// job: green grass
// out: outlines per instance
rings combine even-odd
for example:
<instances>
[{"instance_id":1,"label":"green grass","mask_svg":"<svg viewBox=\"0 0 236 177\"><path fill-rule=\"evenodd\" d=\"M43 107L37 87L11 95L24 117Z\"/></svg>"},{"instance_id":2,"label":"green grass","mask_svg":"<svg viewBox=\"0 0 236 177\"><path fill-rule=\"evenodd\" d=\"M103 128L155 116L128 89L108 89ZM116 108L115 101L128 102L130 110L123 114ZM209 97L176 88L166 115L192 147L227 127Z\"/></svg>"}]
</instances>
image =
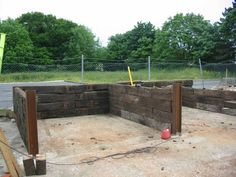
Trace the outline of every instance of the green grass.
<instances>
[{"instance_id":1,"label":"green grass","mask_svg":"<svg viewBox=\"0 0 236 177\"><path fill-rule=\"evenodd\" d=\"M29 73L22 73L0 74L0 82L19 82L40 81L63 80L70 81L81 82L81 72L31 72ZM151 72L151 80L162 80L185 79L200 79L199 69L193 68L187 68L185 69L162 70L158 70L152 69ZM127 72L123 71L108 72L90 71L85 71L84 76L84 82L91 83L114 83L120 81L125 81L129 80ZM132 72L133 80L148 80L148 75L147 70L141 70ZM204 79L211 79L220 78L224 77L224 73L209 71L204 71Z\"/></svg>"},{"instance_id":2,"label":"green grass","mask_svg":"<svg viewBox=\"0 0 236 177\"><path fill-rule=\"evenodd\" d=\"M6 115L7 110L5 109L0 109L0 117L5 117Z\"/></svg>"}]
</instances>

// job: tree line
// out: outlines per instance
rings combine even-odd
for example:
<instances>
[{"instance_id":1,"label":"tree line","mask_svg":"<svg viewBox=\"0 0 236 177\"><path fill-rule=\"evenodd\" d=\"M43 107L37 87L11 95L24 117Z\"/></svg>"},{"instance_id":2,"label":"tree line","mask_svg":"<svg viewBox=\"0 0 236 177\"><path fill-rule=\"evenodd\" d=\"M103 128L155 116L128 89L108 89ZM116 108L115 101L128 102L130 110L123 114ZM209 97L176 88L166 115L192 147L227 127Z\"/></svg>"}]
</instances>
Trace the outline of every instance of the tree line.
<instances>
[{"instance_id":1,"label":"tree line","mask_svg":"<svg viewBox=\"0 0 236 177\"><path fill-rule=\"evenodd\" d=\"M3 32L7 34L7 37L5 46L4 63L18 63L41 64L60 64L63 59L76 58L81 57L82 53L83 54L88 57L96 57L96 51L99 47L99 42L95 39L95 35L86 27L82 25L79 25L68 20L62 19L58 19L52 15L46 15L37 11L32 13L27 13L22 15L16 19L8 19L0 23L0 32ZM68 60L70 64L72 62L77 62L71 59L71 61Z\"/></svg>"},{"instance_id":2,"label":"tree line","mask_svg":"<svg viewBox=\"0 0 236 177\"><path fill-rule=\"evenodd\" d=\"M161 28L157 28L149 22L139 22L130 30L122 34L117 34L110 37L107 47L103 47L90 29L83 25L79 25L71 21L63 19L59 19L52 15L48 15L38 12L26 13L15 19L8 19L0 22L0 32L8 33L5 48L4 63L18 63L39 64L43 65L50 64L71 64L79 62L82 54L87 58L93 58L93 60L114 60L118 62L123 62L127 59L133 62L141 62L149 56L158 60L168 61L172 60L183 61L194 63L200 58L206 62L219 62L234 61L236 58L236 1L234 0L231 7L227 8L223 13L223 18L218 22L212 24L202 16L191 13L185 14L179 13L167 20Z\"/></svg>"},{"instance_id":3,"label":"tree line","mask_svg":"<svg viewBox=\"0 0 236 177\"><path fill-rule=\"evenodd\" d=\"M131 30L123 34L118 34L111 37L107 47L107 52L108 58L124 60L128 58L134 61L137 61L141 58L146 58L150 56L157 59L166 61L171 60L186 61L195 63L200 57L202 61L209 62L222 62L236 59L236 1L233 2L233 7L227 8L223 14L223 18L221 18L219 22L212 24L209 21L205 20L203 16L190 13L185 15L181 13L177 14L173 17L171 17L165 22L161 28L155 29L155 26L148 22L149 23L138 22L136 26Z\"/></svg>"}]
</instances>

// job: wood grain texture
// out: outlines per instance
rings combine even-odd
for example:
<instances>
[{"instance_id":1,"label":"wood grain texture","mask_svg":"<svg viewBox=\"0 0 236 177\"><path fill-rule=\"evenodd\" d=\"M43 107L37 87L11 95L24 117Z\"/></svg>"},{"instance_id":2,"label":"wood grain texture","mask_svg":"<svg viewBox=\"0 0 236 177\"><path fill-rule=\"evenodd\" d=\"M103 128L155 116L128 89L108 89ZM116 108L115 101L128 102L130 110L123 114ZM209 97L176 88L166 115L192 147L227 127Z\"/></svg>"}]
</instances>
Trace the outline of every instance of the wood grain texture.
<instances>
[{"instance_id":1,"label":"wood grain texture","mask_svg":"<svg viewBox=\"0 0 236 177\"><path fill-rule=\"evenodd\" d=\"M23 174L21 169L19 165L17 163L16 159L9 148L6 146L9 146L8 142L1 128L0 130L0 142L1 140L0 147L1 151L6 164L9 171L12 177L16 177L23 176L22 174Z\"/></svg>"},{"instance_id":2,"label":"wood grain texture","mask_svg":"<svg viewBox=\"0 0 236 177\"><path fill-rule=\"evenodd\" d=\"M13 90L14 108L14 112L16 116L16 120L17 126L23 141L27 148L28 151L28 138L27 134L28 130L27 131L28 126L28 122L26 116L27 118L26 106L27 108L26 101L26 95L25 97L21 94L19 93L19 89L14 88Z\"/></svg>"},{"instance_id":3,"label":"wood grain texture","mask_svg":"<svg viewBox=\"0 0 236 177\"><path fill-rule=\"evenodd\" d=\"M41 154L37 154L36 157L36 174L39 175L46 175L46 156Z\"/></svg>"},{"instance_id":4,"label":"wood grain texture","mask_svg":"<svg viewBox=\"0 0 236 177\"><path fill-rule=\"evenodd\" d=\"M36 96L36 91L34 90L27 90L26 93L26 100L27 108L26 106L27 117L26 115L27 120L28 124L27 122L28 128L27 127L28 144L28 150L29 154L35 155L39 153L38 142L38 137L37 120L37 113Z\"/></svg>"},{"instance_id":5,"label":"wood grain texture","mask_svg":"<svg viewBox=\"0 0 236 177\"><path fill-rule=\"evenodd\" d=\"M236 100L234 101L225 101L224 103L224 107L231 108L232 109L236 109Z\"/></svg>"},{"instance_id":6,"label":"wood grain texture","mask_svg":"<svg viewBox=\"0 0 236 177\"><path fill-rule=\"evenodd\" d=\"M231 115L230 111L226 112L228 111L225 111L225 107L228 108L235 109L235 105L229 102L235 102L236 100L236 92L234 91L215 90L201 89L188 88L184 87L183 90L183 106L200 109L209 111L214 112L216 112L228 114L229 113Z\"/></svg>"},{"instance_id":7,"label":"wood grain texture","mask_svg":"<svg viewBox=\"0 0 236 177\"><path fill-rule=\"evenodd\" d=\"M128 85L109 85L109 101L111 114L112 113L116 115L122 116L130 120L129 116L133 115L137 115L134 119L142 122L146 122L145 125L152 127L158 128L159 130L161 126L157 126L157 122L159 124L167 125L165 124L171 125L173 117L172 110L172 94L171 87L167 88L160 88L152 87L154 88L142 87L132 87ZM151 126L151 123L156 125Z\"/></svg>"},{"instance_id":8,"label":"wood grain texture","mask_svg":"<svg viewBox=\"0 0 236 177\"><path fill-rule=\"evenodd\" d=\"M25 175L27 176L31 176L36 175L36 169L34 164L34 160L32 155L28 155L30 156L24 158L23 161L23 163L25 171Z\"/></svg>"},{"instance_id":9,"label":"wood grain texture","mask_svg":"<svg viewBox=\"0 0 236 177\"><path fill-rule=\"evenodd\" d=\"M181 83L175 83L173 86L173 100L172 104L173 114L172 125L171 129L171 133L176 134L177 132L181 132L182 118L182 88Z\"/></svg>"}]
</instances>

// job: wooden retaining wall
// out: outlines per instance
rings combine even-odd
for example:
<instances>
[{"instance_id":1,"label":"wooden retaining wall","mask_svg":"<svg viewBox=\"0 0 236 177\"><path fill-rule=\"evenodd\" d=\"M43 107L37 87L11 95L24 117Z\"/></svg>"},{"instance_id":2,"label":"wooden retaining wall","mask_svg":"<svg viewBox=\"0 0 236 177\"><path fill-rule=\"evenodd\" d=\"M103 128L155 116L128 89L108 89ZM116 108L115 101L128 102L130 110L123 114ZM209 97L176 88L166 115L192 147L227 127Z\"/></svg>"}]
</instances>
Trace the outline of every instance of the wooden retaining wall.
<instances>
[{"instance_id":1,"label":"wooden retaining wall","mask_svg":"<svg viewBox=\"0 0 236 177\"><path fill-rule=\"evenodd\" d=\"M97 114L109 113L109 100L108 85L104 84L105 85L101 84L97 85L87 85L65 86L48 86L26 87L22 87L23 90L35 89L37 94L37 113L38 119L52 118L56 118L72 116L88 115Z\"/></svg>"},{"instance_id":2,"label":"wooden retaining wall","mask_svg":"<svg viewBox=\"0 0 236 177\"><path fill-rule=\"evenodd\" d=\"M188 88L184 87L183 90L183 106L200 109L215 112L223 113L232 115L236 115L236 92L234 91L213 90L204 89L200 89Z\"/></svg>"},{"instance_id":3,"label":"wooden retaining wall","mask_svg":"<svg viewBox=\"0 0 236 177\"><path fill-rule=\"evenodd\" d=\"M36 93L34 90L30 90L24 91L21 88L15 87L13 89L14 110L14 111L16 115L16 122L21 136L27 149L29 154L31 154L35 155L39 153L38 144L37 120L37 118L36 111L37 113L36 104Z\"/></svg>"},{"instance_id":4,"label":"wooden retaining wall","mask_svg":"<svg viewBox=\"0 0 236 177\"><path fill-rule=\"evenodd\" d=\"M102 84L98 85L57 86L41 86L13 88L14 112L15 112L17 125L23 140L27 147L29 154L37 155L38 153L37 119L56 118L71 116L78 116L83 115L111 113L156 129L170 128L172 133L181 132L181 111L182 105L181 88L181 84L178 83L171 87L164 88L132 87L128 85L123 85L119 84L113 85Z\"/></svg>"},{"instance_id":5,"label":"wooden retaining wall","mask_svg":"<svg viewBox=\"0 0 236 177\"><path fill-rule=\"evenodd\" d=\"M193 80L171 80L169 81L134 81L134 84L138 84L142 86L143 87L164 87L172 85L175 83L182 83L180 84L184 87L192 87L193 83ZM130 82L126 81L124 82L119 82L118 84L126 85L130 85Z\"/></svg>"},{"instance_id":6,"label":"wooden retaining wall","mask_svg":"<svg viewBox=\"0 0 236 177\"><path fill-rule=\"evenodd\" d=\"M171 128L172 133L181 132L181 84L176 85L172 88L164 88L162 89L158 88L138 87L134 87L126 85L122 85L117 84L117 85L109 85L110 99L110 111L111 113L122 117L126 119L131 120L150 127L161 130L164 128Z\"/></svg>"}]
</instances>

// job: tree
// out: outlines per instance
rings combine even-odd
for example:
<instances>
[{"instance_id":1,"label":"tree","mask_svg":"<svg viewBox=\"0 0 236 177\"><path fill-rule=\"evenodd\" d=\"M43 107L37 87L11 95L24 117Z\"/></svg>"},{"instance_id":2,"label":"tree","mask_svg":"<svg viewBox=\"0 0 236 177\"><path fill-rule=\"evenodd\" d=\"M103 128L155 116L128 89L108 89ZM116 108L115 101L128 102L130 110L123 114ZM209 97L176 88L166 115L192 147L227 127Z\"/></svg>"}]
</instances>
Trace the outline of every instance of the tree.
<instances>
[{"instance_id":1,"label":"tree","mask_svg":"<svg viewBox=\"0 0 236 177\"><path fill-rule=\"evenodd\" d=\"M72 29L72 33L69 44L69 52L71 49L73 53L73 49L78 52L77 55L79 54L81 56L82 54L86 56L87 57L94 57L95 55L95 51L97 46L97 41L95 41L95 35L86 27L82 25L80 25Z\"/></svg>"},{"instance_id":2,"label":"tree","mask_svg":"<svg viewBox=\"0 0 236 177\"><path fill-rule=\"evenodd\" d=\"M201 15L188 14L184 15L181 13L169 18L167 22L165 22L162 28L157 30L156 35L154 50L154 56L163 59L186 60L193 61L199 58L206 60L211 56L215 45L213 31L214 33L214 26L210 22L205 20Z\"/></svg>"},{"instance_id":3,"label":"tree","mask_svg":"<svg viewBox=\"0 0 236 177\"><path fill-rule=\"evenodd\" d=\"M4 60L3 58L4 63L26 63L30 62L32 57L33 57L33 48L34 50L33 44L29 36L29 34L27 30L20 24L16 21L12 19L7 19L7 20L0 22L0 31L7 34L6 42L5 46L4 55Z\"/></svg>"},{"instance_id":4,"label":"tree","mask_svg":"<svg viewBox=\"0 0 236 177\"><path fill-rule=\"evenodd\" d=\"M113 59L115 59L124 60L129 58L134 59L147 58L150 54L151 56L155 37L155 28L149 21L148 23L138 22L136 26L131 30L123 34L118 34L114 36L111 37L108 44L108 56ZM137 61L139 60L135 60L133 61Z\"/></svg>"},{"instance_id":5,"label":"tree","mask_svg":"<svg viewBox=\"0 0 236 177\"><path fill-rule=\"evenodd\" d=\"M131 32L130 32L128 45L131 52L129 57L134 58L146 58L152 54L153 42L154 44L155 36L155 27L150 22L146 23L138 22L137 24Z\"/></svg>"},{"instance_id":6,"label":"tree","mask_svg":"<svg viewBox=\"0 0 236 177\"><path fill-rule=\"evenodd\" d=\"M36 47L34 46L33 54L33 58L27 63L31 64L46 65L52 64L55 62L53 62L51 53L48 52L47 48L43 47Z\"/></svg>"},{"instance_id":7,"label":"tree","mask_svg":"<svg viewBox=\"0 0 236 177\"><path fill-rule=\"evenodd\" d=\"M236 1L234 0L233 4L232 2L232 7L229 7L227 10L226 8L224 14L223 12L223 17L225 18L221 18L219 24L218 22L219 33L218 33L221 38L220 37L221 40L219 41L217 49L218 53L218 57L222 60L236 59Z\"/></svg>"},{"instance_id":8,"label":"tree","mask_svg":"<svg viewBox=\"0 0 236 177\"><path fill-rule=\"evenodd\" d=\"M35 47L36 47L38 52L40 51L40 55L46 57L54 59L55 63L64 63L64 60L68 63L77 62L83 53L86 57L90 57L94 56L96 44L95 37L93 33L89 29L84 26L80 25L64 19L58 19L54 16L50 15L45 15L39 12L34 12L32 13L27 13L22 15L17 19L28 31ZM74 58L76 60L65 60L63 59Z\"/></svg>"},{"instance_id":9,"label":"tree","mask_svg":"<svg viewBox=\"0 0 236 177\"><path fill-rule=\"evenodd\" d=\"M123 34L116 34L115 36L111 36L109 40L108 47L107 45L108 51L108 57L111 59L120 60L124 60L128 58L129 56L128 47L127 34L127 33Z\"/></svg>"},{"instance_id":10,"label":"tree","mask_svg":"<svg viewBox=\"0 0 236 177\"><path fill-rule=\"evenodd\" d=\"M102 47L100 46L96 48L95 54L95 58L99 59L103 59L103 60L108 58L108 51L106 47Z\"/></svg>"}]
</instances>

